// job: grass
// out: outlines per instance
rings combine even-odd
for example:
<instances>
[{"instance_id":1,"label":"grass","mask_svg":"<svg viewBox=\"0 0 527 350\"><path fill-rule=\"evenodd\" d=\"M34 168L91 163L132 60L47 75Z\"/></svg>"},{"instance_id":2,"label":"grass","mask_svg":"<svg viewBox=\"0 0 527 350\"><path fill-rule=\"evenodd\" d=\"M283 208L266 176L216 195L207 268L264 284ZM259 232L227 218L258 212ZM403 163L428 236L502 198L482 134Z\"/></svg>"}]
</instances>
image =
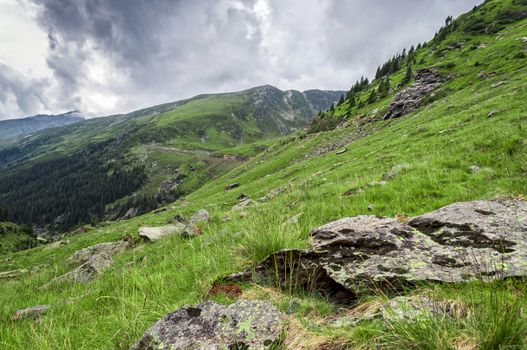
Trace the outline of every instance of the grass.
<instances>
[{"instance_id":1,"label":"grass","mask_svg":"<svg viewBox=\"0 0 527 350\"><path fill-rule=\"evenodd\" d=\"M524 62L504 60L518 48L517 38L527 35L527 21L520 21L495 36L476 37L474 41L486 40L487 48L464 53L449 51L444 58L429 55L424 65L456 61L451 73L457 76L448 83L449 94L404 118L370 124L367 136L347 145L348 151L340 155L330 152L308 157L332 143L341 140L357 129L354 125L311 135L296 135L283 138L247 162L206 184L185 198L168 206L166 211L90 229L86 234L71 237L71 244L47 251L41 247L0 257L2 270L42 265L39 270L15 280L1 282L0 307L0 346L4 349L127 349L149 327L162 316L186 304L202 302L216 279L247 268L267 255L281 249L309 246L309 233L313 228L339 218L361 214L394 215L417 215L457 201L506 197L520 198L527 196L527 120L525 112L527 70ZM422 286L412 293L431 293L443 298L460 300L471 311L465 319L432 318L416 322L387 323L376 320L334 328L323 323L339 311L331 302L322 296L258 286L244 286L245 297L271 300L286 312L295 300L294 312L290 315L286 343L291 348L320 348L327 345L335 348L492 349L526 349L525 280L481 284ZM99 242L116 240L128 234L136 235L139 226L164 224L175 214L189 215L202 208L209 210L212 217L202 236L189 240L172 237L115 256L113 266L92 283L59 285L43 290L38 288L53 277L69 270L63 261L76 250ZM46 303L54 305L49 313L38 321L13 322L9 319L17 309ZM281 189L273 199L241 211L230 210L242 192L255 200L276 190ZM371 186L370 182L379 181L396 164L409 163L408 169L383 185ZM489 79L477 78L481 68L473 67L474 60L485 62L485 70L497 72ZM224 191L224 186L237 181L241 186L231 191ZM286 224L287 219L300 213L298 224ZM476 174L469 169L474 164L482 169ZM351 197L341 195L351 189L356 191ZM492 87L498 81L508 81L504 86ZM499 111L490 119L487 114L494 110ZM378 102L380 109L388 100Z\"/></svg>"}]
</instances>

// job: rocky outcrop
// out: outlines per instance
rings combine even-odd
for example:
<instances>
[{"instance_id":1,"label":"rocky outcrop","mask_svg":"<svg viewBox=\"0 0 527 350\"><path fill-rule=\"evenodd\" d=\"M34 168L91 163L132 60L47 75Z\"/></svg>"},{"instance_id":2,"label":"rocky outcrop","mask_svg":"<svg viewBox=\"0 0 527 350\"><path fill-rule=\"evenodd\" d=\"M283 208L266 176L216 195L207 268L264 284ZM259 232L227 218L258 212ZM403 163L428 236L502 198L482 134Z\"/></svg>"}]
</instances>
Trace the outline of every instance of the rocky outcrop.
<instances>
[{"instance_id":1,"label":"rocky outcrop","mask_svg":"<svg viewBox=\"0 0 527 350\"><path fill-rule=\"evenodd\" d=\"M230 276L229 280L248 280L256 273L265 278L274 279L278 275L283 286L293 282L309 288L318 289L352 299L362 292L371 290L372 286L387 285L393 288L411 285L419 281L456 283L479 279L486 280L517 276L527 276L527 202L519 200L496 200L456 203L424 215L407 220L401 220L365 215L341 219L318 228L311 233L313 244L312 249L296 250L284 250L270 256L253 270Z\"/></svg>"},{"instance_id":2,"label":"rocky outcrop","mask_svg":"<svg viewBox=\"0 0 527 350\"><path fill-rule=\"evenodd\" d=\"M106 253L102 253L93 256L88 260L78 267L73 270L68 272L53 279L42 286L42 288L47 288L52 285L57 283L70 282L79 282L84 283L88 282L92 280L99 275L106 269L112 265L112 257Z\"/></svg>"},{"instance_id":3,"label":"rocky outcrop","mask_svg":"<svg viewBox=\"0 0 527 350\"><path fill-rule=\"evenodd\" d=\"M42 288L47 288L53 284L64 282L81 282L85 283L90 281L102 273L107 268L111 266L113 261L112 258L113 255L124 251L131 248L132 244L128 241L124 240L125 241L107 242L101 243L79 250L72 254L67 260L68 263L73 264L81 264L80 266L62 275L56 277L42 286Z\"/></svg>"},{"instance_id":4,"label":"rocky outcrop","mask_svg":"<svg viewBox=\"0 0 527 350\"><path fill-rule=\"evenodd\" d=\"M106 242L94 245L77 251L71 255L68 259L68 263L83 263L88 261L95 256L103 253L111 256L117 253L122 252L130 248L131 244L127 241L116 241L114 242Z\"/></svg>"},{"instance_id":5,"label":"rocky outcrop","mask_svg":"<svg viewBox=\"0 0 527 350\"><path fill-rule=\"evenodd\" d=\"M152 326L131 349L136 350L220 349L268 349L275 348L280 341L283 319L281 314L277 308L268 302L256 301L242 301L229 305L223 305L208 301L203 304L185 307L167 315Z\"/></svg>"},{"instance_id":6,"label":"rocky outcrop","mask_svg":"<svg viewBox=\"0 0 527 350\"><path fill-rule=\"evenodd\" d=\"M384 119L391 119L401 117L414 111L420 107L424 98L430 94L440 86L442 81L442 77L436 70L430 69L425 69L418 72L415 77L415 83L397 94L396 94L385 115L384 114Z\"/></svg>"}]
</instances>

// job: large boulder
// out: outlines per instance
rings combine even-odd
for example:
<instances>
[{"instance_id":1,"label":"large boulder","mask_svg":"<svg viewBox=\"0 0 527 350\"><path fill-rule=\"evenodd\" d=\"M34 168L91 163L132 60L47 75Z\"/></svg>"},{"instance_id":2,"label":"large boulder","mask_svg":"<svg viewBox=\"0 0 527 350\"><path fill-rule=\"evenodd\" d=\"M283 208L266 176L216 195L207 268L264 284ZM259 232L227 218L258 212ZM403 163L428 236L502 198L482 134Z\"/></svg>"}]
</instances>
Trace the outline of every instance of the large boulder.
<instances>
[{"instance_id":1,"label":"large boulder","mask_svg":"<svg viewBox=\"0 0 527 350\"><path fill-rule=\"evenodd\" d=\"M167 315L153 325L131 349L136 350L174 350L183 349L187 350L198 349L269 349L275 347L281 340L283 317L277 308L268 302L258 301L239 301L235 304L227 305L218 304L208 300L203 304L185 307Z\"/></svg>"},{"instance_id":2,"label":"large boulder","mask_svg":"<svg viewBox=\"0 0 527 350\"><path fill-rule=\"evenodd\" d=\"M280 282L285 285L293 279L295 283L354 298L360 293L384 283L392 288L407 286L421 281L455 283L480 279L485 280L527 275L527 202L518 200L497 200L456 203L404 222L395 219L364 215L338 220L318 228L311 233L313 244L312 249L296 250L284 250L270 256L254 269L230 276L230 280L248 280L256 273L271 279L280 278Z\"/></svg>"},{"instance_id":3,"label":"large boulder","mask_svg":"<svg viewBox=\"0 0 527 350\"><path fill-rule=\"evenodd\" d=\"M423 69L416 74L414 84L395 95L393 100L389 106L384 118L385 119L389 119L401 117L414 111L420 107L423 99L429 95L441 85L443 78L435 69Z\"/></svg>"}]
</instances>

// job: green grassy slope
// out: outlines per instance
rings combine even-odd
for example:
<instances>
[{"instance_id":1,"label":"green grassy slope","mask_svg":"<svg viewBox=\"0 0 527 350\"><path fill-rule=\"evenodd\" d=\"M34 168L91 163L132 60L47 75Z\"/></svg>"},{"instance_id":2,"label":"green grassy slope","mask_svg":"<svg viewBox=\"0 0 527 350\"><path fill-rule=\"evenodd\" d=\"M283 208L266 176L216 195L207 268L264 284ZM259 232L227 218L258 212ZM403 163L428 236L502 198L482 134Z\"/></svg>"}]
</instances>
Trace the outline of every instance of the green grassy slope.
<instances>
[{"instance_id":1,"label":"green grassy slope","mask_svg":"<svg viewBox=\"0 0 527 350\"><path fill-rule=\"evenodd\" d=\"M283 248L309 246L308 234L314 227L342 217L360 214L393 215L417 215L457 201L503 197L525 198L527 190L527 119L525 112L527 97L525 61L514 57L526 50L527 20L519 20L490 35L473 35L456 31L444 39L457 41L461 36L472 43L485 42L486 48L472 49L469 42L462 48L435 55L437 48L427 47L418 53L421 67L436 66L453 77L443 88L447 92L414 113L399 119L362 123L364 118L376 115L375 109L386 108L389 97L365 108L339 128L319 133L286 137L252 159L169 206L166 212L147 215L93 229L85 234L71 237L72 243L49 252L41 247L8 255L11 260L0 265L2 270L42 265L39 271L16 280L1 282L0 309L0 345L7 349L29 348L42 349L127 349L155 320L183 305L203 301L216 278L242 270L269 254ZM461 320L431 320L429 324L384 324L374 321L358 326L327 327L321 322L337 311L337 307L324 297L282 291L255 285L244 286L244 296L270 299L285 311L293 299L301 305L291 317L286 342L293 349L317 349L330 342L336 348L494 349L500 348L525 349L527 297L525 280L484 285L446 286L422 286L429 292L460 301L472 309L471 316ZM190 240L173 237L115 256L115 265L90 284L65 284L43 290L38 288L53 277L70 270L63 261L76 250L100 242L116 240L126 235L135 235L141 225L163 224L176 214L190 215L202 207L210 211L212 219L200 237ZM14 322L9 320L16 309L44 303L54 304L52 310L38 322ZM240 212L230 210L242 192L256 199L279 189L275 198ZM490 1L478 10L490 16L511 5L511 1ZM408 162L408 169L383 185L375 185L393 166ZM346 146L348 151L339 155L325 151L334 145ZM224 186L239 181L239 188L225 193ZM287 224L286 219L301 213L298 224ZM482 70L496 73L485 79L478 76ZM475 164L482 169L478 173L470 170ZM351 140L356 134L355 141L342 145L342 140ZM402 69L393 79L405 74ZM217 300L230 301L224 295Z\"/></svg>"},{"instance_id":2,"label":"green grassy slope","mask_svg":"<svg viewBox=\"0 0 527 350\"><path fill-rule=\"evenodd\" d=\"M295 91L282 91L270 85L239 92L196 96L190 99L149 108L128 114L88 120L71 126L44 131L0 147L0 202L10 209L12 221L42 225L58 222L51 227L63 230L78 224L99 220L105 215L114 219L124 215L130 208L143 212L154 209L160 204L178 197L195 189L205 182L231 169L265 148L268 141L302 127L321 109L325 109L340 97L342 92L334 91L311 91L305 94ZM110 189L98 185L106 179L113 182ZM25 204L29 201L33 203L31 209ZM165 182L167 190L160 190ZM225 153L237 157L224 157ZM34 180L34 174L40 175Z\"/></svg>"}]
</instances>

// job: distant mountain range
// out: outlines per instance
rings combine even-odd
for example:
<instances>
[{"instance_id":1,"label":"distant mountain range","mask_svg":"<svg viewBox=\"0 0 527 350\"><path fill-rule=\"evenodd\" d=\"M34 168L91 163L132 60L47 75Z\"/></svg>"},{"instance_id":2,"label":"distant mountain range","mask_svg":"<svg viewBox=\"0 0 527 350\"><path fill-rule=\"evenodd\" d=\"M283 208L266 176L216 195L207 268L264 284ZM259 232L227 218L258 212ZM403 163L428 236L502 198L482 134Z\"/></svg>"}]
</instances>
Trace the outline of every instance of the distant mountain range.
<instances>
[{"instance_id":1,"label":"distant mountain range","mask_svg":"<svg viewBox=\"0 0 527 350\"><path fill-rule=\"evenodd\" d=\"M60 230L106 217L112 218L127 217L150 210L192 191L211 179L224 173L270 146L277 138L303 128L321 111L336 103L345 92L313 90L302 92L293 90L283 91L268 84L239 92L200 95L192 98L151 107L126 114L82 120L73 112L60 116L41 116L3 123L17 126L18 134L30 134L22 138L7 140L0 147L0 203L8 209L11 220L20 223L54 226ZM32 120L55 120L55 124L38 124ZM36 127L31 125L39 125L50 129L35 131ZM17 132L1 130L12 138ZM75 123L57 128L49 128L66 123Z\"/></svg>"},{"instance_id":2,"label":"distant mountain range","mask_svg":"<svg viewBox=\"0 0 527 350\"><path fill-rule=\"evenodd\" d=\"M63 126L79 122L84 120L79 111L74 110L63 114L51 115L41 114L20 119L0 120L0 140L12 139L13 138L23 136L45 129Z\"/></svg>"}]
</instances>

